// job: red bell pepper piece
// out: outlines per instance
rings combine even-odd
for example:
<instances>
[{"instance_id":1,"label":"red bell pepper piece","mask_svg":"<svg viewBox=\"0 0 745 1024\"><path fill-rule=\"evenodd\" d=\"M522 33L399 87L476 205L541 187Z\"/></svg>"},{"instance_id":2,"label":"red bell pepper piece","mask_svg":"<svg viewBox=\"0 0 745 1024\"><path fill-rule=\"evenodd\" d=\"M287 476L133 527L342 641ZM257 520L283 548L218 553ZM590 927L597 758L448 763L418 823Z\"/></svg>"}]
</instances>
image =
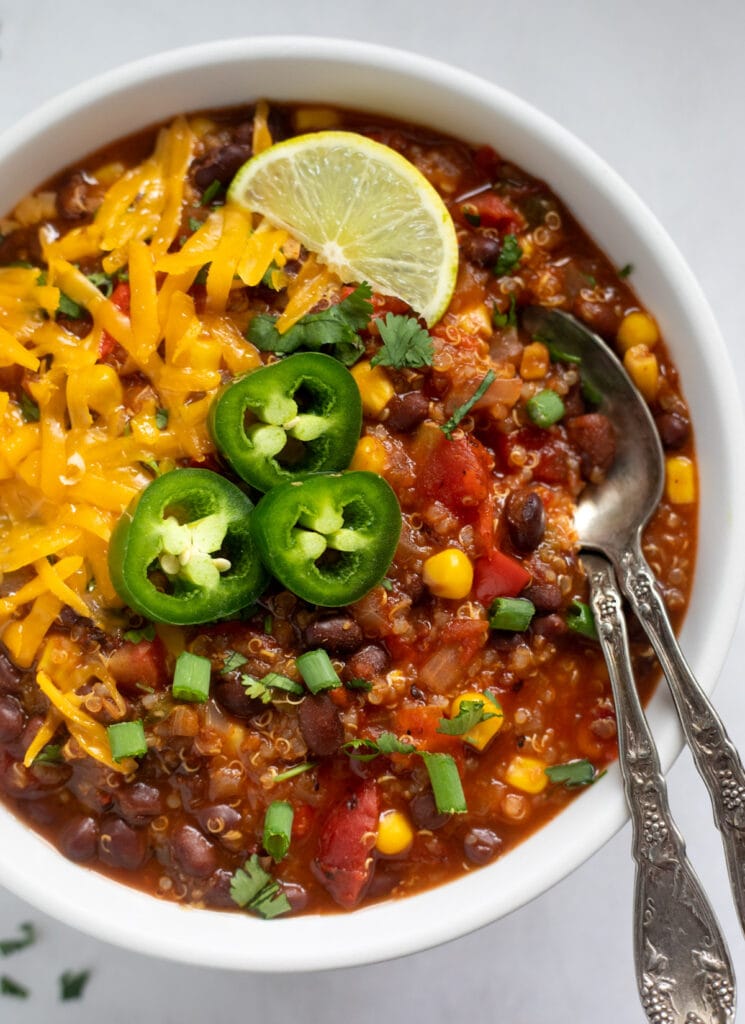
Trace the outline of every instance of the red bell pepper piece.
<instances>
[{"instance_id":1,"label":"red bell pepper piece","mask_svg":"<svg viewBox=\"0 0 745 1024\"><path fill-rule=\"evenodd\" d=\"M127 316L131 315L130 314L131 290L128 282L120 282L114 287L110 300L116 308ZM99 360L104 361L113 353L119 343L105 330L102 333L99 348Z\"/></svg>"},{"instance_id":2,"label":"red bell pepper piece","mask_svg":"<svg viewBox=\"0 0 745 1024\"><path fill-rule=\"evenodd\" d=\"M518 560L497 550L494 550L474 563L474 580L472 592L476 600L488 607L496 597L516 597L527 586L532 576Z\"/></svg>"},{"instance_id":3,"label":"red bell pepper piece","mask_svg":"<svg viewBox=\"0 0 745 1024\"><path fill-rule=\"evenodd\" d=\"M323 823L319 837L316 857L313 865L314 871L336 902L343 907L351 909L359 903L372 877L374 864L371 854L376 841L380 803L379 785L373 780L364 780L342 801L334 804Z\"/></svg>"}]
</instances>

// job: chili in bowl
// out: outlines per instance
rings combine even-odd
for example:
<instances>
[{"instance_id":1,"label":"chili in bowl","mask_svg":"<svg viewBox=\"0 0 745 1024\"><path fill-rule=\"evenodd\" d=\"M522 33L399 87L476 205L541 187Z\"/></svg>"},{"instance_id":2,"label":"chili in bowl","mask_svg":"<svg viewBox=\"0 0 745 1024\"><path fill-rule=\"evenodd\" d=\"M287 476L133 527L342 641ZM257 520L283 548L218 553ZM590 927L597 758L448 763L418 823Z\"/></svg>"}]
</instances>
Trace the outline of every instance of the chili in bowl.
<instances>
[{"instance_id":1,"label":"chili in bowl","mask_svg":"<svg viewBox=\"0 0 745 1024\"><path fill-rule=\"evenodd\" d=\"M2 421L0 739L4 878L24 896L102 937L185 960L268 970L361 963L423 947L493 919L541 891L599 846L623 820L610 687L596 640L572 525L573 504L614 462L615 437L580 363L520 328L520 307L538 303L570 311L616 348L656 417L668 461L668 491L646 533L645 548L678 628L690 603L683 640L698 677L711 688L742 580L729 564L711 588L711 538L731 538L737 499L731 442L702 464L694 449L718 421L729 384L711 369L717 335L706 307L666 237L627 189L580 144L513 98L464 74L377 48L312 40L255 40L199 48L143 62L64 97L5 138L6 217L0 251ZM432 216L436 244L457 259L440 280L408 283L409 256L400 256L393 282L347 271L248 193L256 161L309 160L326 141L400 175ZM649 707L666 763L680 742L662 694ZM648 699L659 673L644 640L633 639L636 679ZM43 152L36 189L26 196L27 168ZM148 123L135 113L147 94Z\"/></svg>"}]
</instances>

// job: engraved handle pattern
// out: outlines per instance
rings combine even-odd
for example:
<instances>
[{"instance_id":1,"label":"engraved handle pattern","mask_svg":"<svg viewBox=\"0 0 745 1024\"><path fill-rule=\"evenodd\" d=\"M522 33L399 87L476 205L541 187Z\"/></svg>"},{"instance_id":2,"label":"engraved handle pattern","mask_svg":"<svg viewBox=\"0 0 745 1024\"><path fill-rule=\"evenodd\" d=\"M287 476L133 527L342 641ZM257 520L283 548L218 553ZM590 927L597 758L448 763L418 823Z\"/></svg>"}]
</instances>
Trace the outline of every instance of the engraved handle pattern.
<instances>
[{"instance_id":1,"label":"engraved handle pattern","mask_svg":"<svg viewBox=\"0 0 745 1024\"><path fill-rule=\"evenodd\" d=\"M619 729L619 759L633 826L632 852L637 865L634 916L634 953L640 998L650 1024L726 1024L734 1020L735 989L734 976L727 948L706 896L688 860L685 845L671 815L656 748L640 703L633 678L621 601L612 567L601 557L582 554L582 560L589 575L592 607L613 690Z\"/></svg>"},{"instance_id":2,"label":"engraved handle pattern","mask_svg":"<svg viewBox=\"0 0 745 1024\"><path fill-rule=\"evenodd\" d=\"M745 931L745 771L737 751L728 736L725 727L691 671L681 651L671 626L657 582L639 550L624 552L620 559L619 571L621 586L646 632L665 673L689 747L711 797L715 822L721 833L732 890L741 924Z\"/></svg>"}]
</instances>

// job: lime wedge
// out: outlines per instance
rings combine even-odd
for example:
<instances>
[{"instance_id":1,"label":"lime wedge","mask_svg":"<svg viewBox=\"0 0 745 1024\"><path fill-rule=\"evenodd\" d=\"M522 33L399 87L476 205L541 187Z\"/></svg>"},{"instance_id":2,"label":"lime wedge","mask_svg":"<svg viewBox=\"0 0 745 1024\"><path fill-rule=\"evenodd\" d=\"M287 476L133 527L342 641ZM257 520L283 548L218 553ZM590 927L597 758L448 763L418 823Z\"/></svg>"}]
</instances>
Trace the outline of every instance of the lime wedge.
<instances>
[{"instance_id":1,"label":"lime wedge","mask_svg":"<svg viewBox=\"0 0 745 1024\"><path fill-rule=\"evenodd\" d=\"M345 282L367 281L375 291L405 300L430 326L444 314L453 293L458 269L458 246L453 222L440 196L416 167L393 149L353 132L323 131L296 137L276 144L255 156L239 169L228 191L228 200L266 217L273 225L284 228Z\"/></svg>"}]
</instances>

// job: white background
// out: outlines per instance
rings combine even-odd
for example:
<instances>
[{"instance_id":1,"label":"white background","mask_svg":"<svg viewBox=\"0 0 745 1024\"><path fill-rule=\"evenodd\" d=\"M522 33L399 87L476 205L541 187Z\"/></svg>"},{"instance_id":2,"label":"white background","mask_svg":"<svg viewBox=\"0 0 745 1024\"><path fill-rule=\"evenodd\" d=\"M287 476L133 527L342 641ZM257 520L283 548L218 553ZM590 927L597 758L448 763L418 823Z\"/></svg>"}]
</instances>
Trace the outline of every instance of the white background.
<instances>
[{"instance_id":1,"label":"white background","mask_svg":"<svg viewBox=\"0 0 745 1024\"><path fill-rule=\"evenodd\" d=\"M586 141L618 170L656 213L692 266L719 320L742 392L745 381L743 293L745 228L745 6L741 0L647 0L513 0L509 3L426 0L159 0L98 1L6 0L0 4L0 129L70 85L125 61L176 46L241 35L294 33L347 37L397 46L463 66L533 102ZM0 997L1 1024L96 1023L188 1024L192 1022L290 1024L297 1019L328 1024L495 1022L502 1024L624 1024L644 1020L636 995L630 942L632 875L628 826L578 871L535 902L480 932L435 950L387 964L300 976L241 975L164 963L107 946L54 922L0 888L0 938L13 933L20 921L35 921L42 935L34 949L0 962L0 969L33 989L27 1002ZM686 836L691 857L711 895L728 939L741 986L745 986L745 944L729 899L723 860L706 796L685 752L668 776L673 809ZM745 616L739 629L714 699L738 746L745 752ZM83 1002L58 1004L56 977L67 968L93 970Z\"/></svg>"}]
</instances>

